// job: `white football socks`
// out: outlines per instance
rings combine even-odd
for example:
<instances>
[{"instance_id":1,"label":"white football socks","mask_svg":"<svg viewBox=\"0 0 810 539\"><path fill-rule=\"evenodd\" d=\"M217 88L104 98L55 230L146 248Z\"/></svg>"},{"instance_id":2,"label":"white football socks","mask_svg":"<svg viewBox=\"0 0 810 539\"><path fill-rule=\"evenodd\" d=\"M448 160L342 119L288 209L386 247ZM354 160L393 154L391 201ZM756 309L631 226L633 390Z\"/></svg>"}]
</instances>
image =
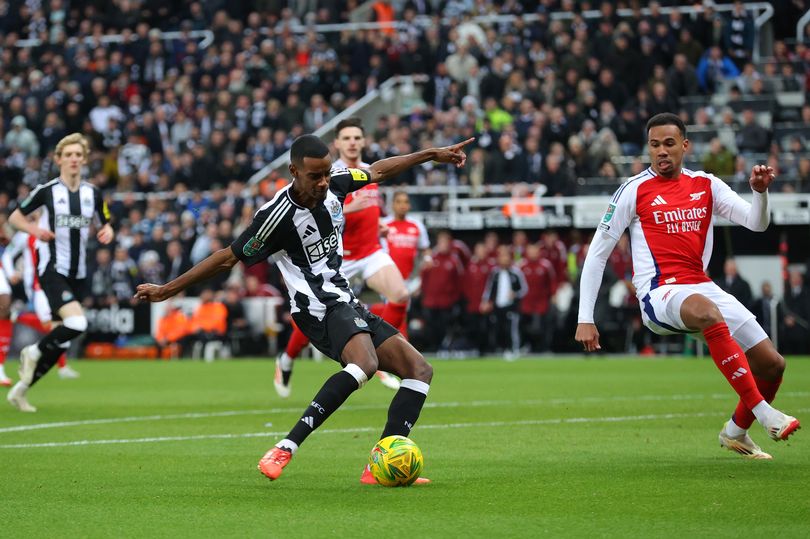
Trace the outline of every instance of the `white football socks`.
<instances>
[{"instance_id":1,"label":"white football socks","mask_svg":"<svg viewBox=\"0 0 810 539\"><path fill-rule=\"evenodd\" d=\"M740 427L735 423L733 420L729 420L725 428L725 432L728 437L733 438L740 438L746 434L747 430Z\"/></svg>"},{"instance_id":2,"label":"white football socks","mask_svg":"<svg viewBox=\"0 0 810 539\"><path fill-rule=\"evenodd\" d=\"M293 361L285 351L279 357L279 368L283 371L291 371L293 366Z\"/></svg>"},{"instance_id":3,"label":"white football socks","mask_svg":"<svg viewBox=\"0 0 810 539\"><path fill-rule=\"evenodd\" d=\"M286 438L275 444L275 448L276 447L290 450L292 454L295 454L298 449L298 444Z\"/></svg>"},{"instance_id":4,"label":"white football socks","mask_svg":"<svg viewBox=\"0 0 810 539\"><path fill-rule=\"evenodd\" d=\"M781 413L764 400L763 400L755 406L752 411L759 423L766 427L776 421Z\"/></svg>"}]
</instances>

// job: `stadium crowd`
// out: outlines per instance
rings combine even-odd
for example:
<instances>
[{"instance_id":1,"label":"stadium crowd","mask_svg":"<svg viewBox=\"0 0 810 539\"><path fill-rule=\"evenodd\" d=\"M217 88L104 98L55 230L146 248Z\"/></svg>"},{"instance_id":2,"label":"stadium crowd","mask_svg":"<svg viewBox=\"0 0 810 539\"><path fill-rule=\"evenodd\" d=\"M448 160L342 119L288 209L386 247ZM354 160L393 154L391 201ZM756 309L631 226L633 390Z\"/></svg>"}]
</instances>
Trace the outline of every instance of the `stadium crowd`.
<instances>
[{"instance_id":1,"label":"stadium crowd","mask_svg":"<svg viewBox=\"0 0 810 539\"><path fill-rule=\"evenodd\" d=\"M711 2L696 3L694 14L662 13L660 7L674 2L649 2L649 15L642 15L639 2L582 2L549 0L373 2L371 18L404 22L393 29L315 32L310 25L348 22L359 2L258 0L251 2L207 2L0 0L0 212L8 214L33 187L56 176L52 147L65 134L82 131L93 143L86 176L113 198L110 207L117 232L115 249L97 251L91 300L103 304L131 301L137 282L165 282L230 242L246 227L257 207L272 196L281 179L273 176L249 187L247 178L285 152L297 135L315 130L391 75L429 74L421 105L398 115L384 116L370 129L365 162L476 136L467 166L462 171L426 163L398 179L402 185L469 184L484 193L488 184L543 186L548 195L590 194L607 179L609 193L624 176L643 170L644 123L657 112L677 111L697 136L688 162L738 184L754 159L775 167L784 191L810 192L810 141L796 124L810 124L810 105L778 106L776 95L810 92L810 48L800 43L788 45L778 27L771 57L753 63L754 23L741 5L720 14ZM575 230L561 240L550 232L538 250L516 240L509 258L556 270L548 290L575 279L584 243ZM230 277L247 296L277 295L283 286L274 267L261 264ZM554 343L544 307L520 307L533 348L546 351ZM441 295L424 292L434 285L428 275L420 304L434 324L460 307L429 304ZM534 14L533 18L493 23L475 22L480 14ZM415 210L439 209L440 198L415 199ZM215 39L204 48L194 31L211 30ZM549 295L529 288L527 297L549 304ZM617 17L616 6L634 7L632 18ZM483 259L477 245L461 266ZM586 20L580 12L599 8L602 17ZM551 18L551 12L573 12L571 19ZM488 245L486 259L497 258L497 250ZM439 234L437 258L447 241ZM430 25L418 24L421 15L432 17ZM614 270L619 281L630 266ZM168 31L180 32L178 38L164 39ZM474 327L481 320L453 326ZM492 305L492 316L504 314Z\"/></svg>"}]
</instances>

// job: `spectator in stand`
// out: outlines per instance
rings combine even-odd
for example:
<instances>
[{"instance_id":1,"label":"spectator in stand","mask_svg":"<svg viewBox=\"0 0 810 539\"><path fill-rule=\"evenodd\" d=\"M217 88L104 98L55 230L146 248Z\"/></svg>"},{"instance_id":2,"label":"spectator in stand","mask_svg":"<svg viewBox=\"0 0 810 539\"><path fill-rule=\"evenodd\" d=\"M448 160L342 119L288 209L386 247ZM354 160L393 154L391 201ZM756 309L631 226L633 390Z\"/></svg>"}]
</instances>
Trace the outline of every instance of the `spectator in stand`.
<instances>
[{"instance_id":1,"label":"spectator in stand","mask_svg":"<svg viewBox=\"0 0 810 539\"><path fill-rule=\"evenodd\" d=\"M190 340L195 343L195 347L200 346L202 349L208 343L215 341L222 341L227 332L227 320L228 312L226 306L221 302L215 299L215 295L212 289L206 288L201 291L199 298L200 302L189 321L189 332ZM213 357L206 357L206 359L213 359Z\"/></svg>"},{"instance_id":2,"label":"spectator in stand","mask_svg":"<svg viewBox=\"0 0 810 539\"><path fill-rule=\"evenodd\" d=\"M111 254L109 249L99 249L96 251L95 264L91 274L90 283L90 297L86 298L86 306L91 307L101 307L108 306L117 302L116 294L114 292L114 282L112 274L112 267Z\"/></svg>"},{"instance_id":3,"label":"spectator in stand","mask_svg":"<svg viewBox=\"0 0 810 539\"><path fill-rule=\"evenodd\" d=\"M707 50L703 55L698 63L696 70L699 84L704 93L710 94L719 91L721 82L730 79L734 79L739 76L740 71L731 59L723 54L722 49L718 46L714 46Z\"/></svg>"},{"instance_id":4,"label":"spectator in stand","mask_svg":"<svg viewBox=\"0 0 810 539\"><path fill-rule=\"evenodd\" d=\"M551 314L551 299L554 295L557 281L554 269L549 261L541 258L541 251L538 244L529 244L526 249L525 258L521 261L519 268L524 274L527 285L527 291L520 303L523 333L527 339L527 344L532 352L548 353L551 349L552 336L555 324Z\"/></svg>"},{"instance_id":5,"label":"spectator in stand","mask_svg":"<svg viewBox=\"0 0 810 539\"><path fill-rule=\"evenodd\" d=\"M170 299L166 304L165 314L158 320L156 329L155 338L156 343L160 351L160 357L178 358L184 355L184 345L189 332L189 320L181 308Z\"/></svg>"},{"instance_id":6,"label":"spectator in stand","mask_svg":"<svg viewBox=\"0 0 810 539\"><path fill-rule=\"evenodd\" d=\"M723 145L718 137L715 137L710 140L709 148L702 160L703 169L708 172L720 177L729 177L734 175L735 171L735 156Z\"/></svg>"},{"instance_id":7,"label":"spectator in stand","mask_svg":"<svg viewBox=\"0 0 810 539\"><path fill-rule=\"evenodd\" d=\"M675 54L672 65L667 72L667 85L671 93L677 98L699 94L699 82L694 67L690 64L685 54Z\"/></svg>"},{"instance_id":8,"label":"spectator in stand","mask_svg":"<svg viewBox=\"0 0 810 539\"><path fill-rule=\"evenodd\" d=\"M769 149L771 136L768 130L757 123L754 111L750 107L743 110L743 118L742 125L737 133L736 142L737 149L742 153L767 153Z\"/></svg>"},{"instance_id":9,"label":"spectator in stand","mask_svg":"<svg viewBox=\"0 0 810 539\"><path fill-rule=\"evenodd\" d=\"M752 305L753 300L751 288L749 283L739 275L736 262L732 257L725 260L723 270L723 276L715 280L716 284L722 289L737 298L747 309Z\"/></svg>"},{"instance_id":10,"label":"spectator in stand","mask_svg":"<svg viewBox=\"0 0 810 539\"><path fill-rule=\"evenodd\" d=\"M519 328L520 324L520 301L526 294L528 289L524 275L520 269L514 264L513 256L508 246L500 246L498 250L497 259L498 263L489 276L481 300L481 313L490 315L490 320L494 323L496 348L501 350L506 360L512 360L518 357L521 345Z\"/></svg>"},{"instance_id":11,"label":"spectator in stand","mask_svg":"<svg viewBox=\"0 0 810 539\"><path fill-rule=\"evenodd\" d=\"M752 302L751 312L756 316L759 323L768 336L772 338L774 317L778 320L783 319L782 310L773 294L772 285L767 280L761 284L761 296Z\"/></svg>"},{"instance_id":12,"label":"spectator in stand","mask_svg":"<svg viewBox=\"0 0 810 539\"><path fill-rule=\"evenodd\" d=\"M489 257L486 245L482 242L477 242L474 247L472 255L465 268L462 289L465 306L465 314L463 322L467 339L474 348L479 356L484 355L489 349L488 335L489 331L486 321L488 317L481 312L481 301L488 278L493 268L493 264Z\"/></svg>"},{"instance_id":13,"label":"spectator in stand","mask_svg":"<svg viewBox=\"0 0 810 539\"><path fill-rule=\"evenodd\" d=\"M254 349L253 345L253 340L250 326L240 292L240 285L238 282L228 283L225 293L223 303L227 311L226 324L227 329L226 331L231 350L232 356L239 356Z\"/></svg>"},{"instance_id":14,"label":"spectator in stand","mask_svg":"<svg viewBox=\"0 0 810 539\"><path fill-rule=\"evenodd\" d=\"M446 231L442 231L437 235L436 244L432 256L431 262L423 265L421 271L421 303L425 314L429 345L429 349L443 351L448 351L453 340L457 324L455 309L461 297L461 283L464 272L462 263L458 256L453 252L452 235Z\"/></svg>"},{"instance_id":15,"label":"spectator in stand","mask_svg":"<svg viewBox=\"0 0 810 539\"><path fill-rule=\"evenodd\" d=\"M26 117L19 115L13 118L10 124L11 128L5 136L4 143L7 149L15 149L19 151L25 159L32 157L38 157L40 154L40 145L34 132L26 126Z\"/></svg>"},{"instance_id":16,"label":"spectator in stand","mask_svg":"<svg viewBox=\"0 0 810 539\"><path fill-rule=\"evenodd\" d=\"M119 302L131 302L134 296L135 288L139 281L138 268L136 263L130 256L128 250L120 246L115 249L114 259L111 265L112 291Z\"/></svg>"},{"instance_id":17,"label":"spectator in stand","mask_svg":"<svg viewBox=\"0 0 810 539\"><path fill-rule=\"evenodd\" d=\"M803 273L797 269L789 271L789 276L784 293L782 304L784 315L780 340L782 350L787 354L807 354L810 350L810 340L807 335L810 331L810 293L805 285Z\"/></svg>"},{"instance_id":18,"label":"spectator in stand","mask_svg":"<svg viewBox=\"0 0 810 539\"><path fill-rule=\"evenodd\" d=\"M743 65L750 60L754 45L755 32L753 19L747 11L743 2L739 0L735 0L732 11L726 21L723 33L723 40L725 48L738 68L742 68Z\"/></svg>"}]
</instances>

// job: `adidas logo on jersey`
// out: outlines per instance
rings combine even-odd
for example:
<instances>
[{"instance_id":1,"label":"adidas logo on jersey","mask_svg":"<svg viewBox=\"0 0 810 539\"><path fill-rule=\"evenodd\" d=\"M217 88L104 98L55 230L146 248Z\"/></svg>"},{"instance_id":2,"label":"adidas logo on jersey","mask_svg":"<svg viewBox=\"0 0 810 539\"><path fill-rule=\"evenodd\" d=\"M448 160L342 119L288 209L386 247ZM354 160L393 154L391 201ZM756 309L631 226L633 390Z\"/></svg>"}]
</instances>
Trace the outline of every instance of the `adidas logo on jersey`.
<instances>
[{"instance_id":1,"label":"adidas logo on jersey","mask_svg":"<svg viewBox=\"0 0 810 539\"><path fill-rule=\"evenodd\" d=\"M316 229L309 224L308 223L305 230L302 238L306 239L310 236L317 231Z\"/></svg>"},{"instance_id":2,"label":"adidas logo on jersey","mask_svg":"<svg viewBox=\"0 0 810 539\"><path fill-rule=\"evenodd\" d=\"M655 206L664 205L668 204L663 198L661 195L657 195L651 205L651 206Z\"/></svg>"}]
</instances>

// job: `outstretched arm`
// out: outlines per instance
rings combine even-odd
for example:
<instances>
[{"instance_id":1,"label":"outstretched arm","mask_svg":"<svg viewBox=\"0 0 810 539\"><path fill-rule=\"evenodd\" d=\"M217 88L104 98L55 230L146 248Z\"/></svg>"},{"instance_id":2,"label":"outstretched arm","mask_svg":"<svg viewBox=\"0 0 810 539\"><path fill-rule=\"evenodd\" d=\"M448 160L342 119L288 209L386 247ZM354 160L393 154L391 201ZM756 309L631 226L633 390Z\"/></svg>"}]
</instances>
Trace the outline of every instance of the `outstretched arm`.
<instances>
[{"instance_id":1,"label":"outstretched arm","mask_svg":"<svg viewBox=\"0 0 810 539\"><path fill-rule=\"evenodd\" d=\"M727 185L719 179L712 177L712 183L715 199L715 206L719 215L750 230L760 232L766 230L770 222L770 213L768 199L768 188L775 179L774 169L765 165L755 165L752 169L749 181L752 191L752 202L750 203L743 199Z\"/></svg>"},{"instance_id":2,"label":"outstretched arm","mask_svg":"<svg viewBox=\"0 0 810 539\"><path fill-rule=\"evenodd\" d=\"M575 340L584 346L585 351L593 351L601 349L599 342L599 334L594 321L594 310L606 263L618 240L605 233L597 232L592 239L582 270L580 284L580 293L578 317L578 323Z\"/></svg>"},{"instance_id":3,"label":"outstretched arm","mask_svg":"<svg viewBox=\"0 0 810 539\"><path fill-rule=\"evenodd\" d=\"M463 150L464 147L474 141L474 137L453 145L440 148L431 148L409 154L387 158L373 163L368 170L372 172L370 182L378 183L394 177L407 170L419 164L431 161L442 163L453 163L459 168L464 166L466 159L466 155Z\"/></svg>"},{"instance_id":4,"label":"outstretched arm","mask_svg":"<svg viewBox=\"0 0 810 539\"><path fill-rule=\"evenodd\" d=\"M239 261L230 246L217 251L169 283L162 285L147 283L138 285L135 298L143 301L160 302L172 297L191 286L198 283L209 279L219 273L230 270Z\"/></svg>"}]
</instances>

